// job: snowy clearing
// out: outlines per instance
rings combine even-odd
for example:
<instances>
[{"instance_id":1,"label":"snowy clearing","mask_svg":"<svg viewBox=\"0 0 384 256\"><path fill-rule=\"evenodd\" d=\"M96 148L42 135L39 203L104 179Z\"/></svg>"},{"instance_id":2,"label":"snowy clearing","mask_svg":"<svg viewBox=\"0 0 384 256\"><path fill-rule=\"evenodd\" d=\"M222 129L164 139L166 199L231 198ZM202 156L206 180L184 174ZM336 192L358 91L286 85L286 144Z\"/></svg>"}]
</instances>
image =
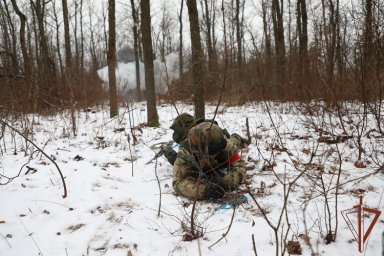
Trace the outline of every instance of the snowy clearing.
<instances>
[{"instance_id":1,"label":"snowy clearing","mask_svg":"<svg viewBox=\"0 0 384 256\"><path fill-rule=\"evenodd\" d=\"M221 204L201 201L197 203L197 223L203 233L202 238L191 241L183 241L183 236L188 225L193 201L174 194L172 187L172 166L162 158L145 165L156 154L151 145L171 140L172 132L169 128L177 113L171 105L164 103L158 105L161 127L149 128L142 125L146 120L146 103L136 103L127 108L121 108L118 118L110 119L106 109L95 109L77 114L78 129L76 138L72 136L69 115L37 116L6 121L12 126L29 133L29 137L50 156L54 158L64 175L69 195L63 199L63 184L54 165L20 136L5 127L3 137L0 141L0 172L2 185L8 181L4 176L11 177L21 174L6 185L0 186L0 256L36 255L61 255L66 256L89 255L245 255L254 255L253 236L258 255L275 255L275 234L250 196L245 192L248 202L236 208L232 224L227 236L209 249L227 230L233 214L233 209L217 209ZM382 200L384 176L381 172L359 180L364 176L375 172L378 165L371 159L383 160L382 144L383 138L379 136L362 136L362 143L376 154L356 164L358 152L355 141L359 131L360 110L358 106L353 115L342 117L350 121L347 128L350 137L342 133L337 116L303 112L292 104L269 103L270 116L264 103L250 103L243 106L230 107L221 106L216 120L231 133L236 132L246 136L246 118L248 118L252 144L242 154L249 168L247 178L239 192L250 189L272 225L277 225L284 202L284 187L282 183L288 184L297 178L292 184L287 202L287 215L283 215L278 232L279 237L285 237L289 221L289 232L286 240L300 241L302 255L311 255L310 243L315 252L321 255L359 255L357 245L340 212L358 204L359 194L363 192L365 205L384 211ZM381 215L371 234L364 255L381 255L383 220ZM326 245L325 238L329 224L332 231L337 224L337 241ZM193 113L192 104L177 104L179 112ZM161 215L157 217L160 194L155 172L159 175L161 191ZM208 105L205 116L212 119L215 105ZM365 131L369 131L375 120L369 115ZM373 219L367 215L366 226ZM342 185L336 191L337 182ZM320 133L316 126L324 129ZM134 146L134 136L137 142Z\"/></svg>"}]
</instances>

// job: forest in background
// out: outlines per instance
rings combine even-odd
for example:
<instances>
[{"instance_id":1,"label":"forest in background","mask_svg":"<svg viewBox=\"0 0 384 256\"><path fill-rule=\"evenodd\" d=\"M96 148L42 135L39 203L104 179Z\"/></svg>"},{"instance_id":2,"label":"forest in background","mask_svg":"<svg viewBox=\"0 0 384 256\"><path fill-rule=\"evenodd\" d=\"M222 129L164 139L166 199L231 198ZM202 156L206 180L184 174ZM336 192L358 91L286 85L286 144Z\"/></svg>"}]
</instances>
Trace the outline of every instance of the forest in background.
<instances>
[{"instance_id":1,"label":"forest in background","mask_svg":"<svg viewBox=\"0 0 384 256\"><path fill-rule=\"evenodd\" d=\"M379 0L346 1L338 0L247 0L155 1L100 1L78 0L32 0L28 1L0 0L0 107L2 111L11 112L17 111L34 112L45 110L72 108L78 109L88 106L105 103L110 93L102 86L102 82L97 75L97 70L108 64L114 70L116 63L116 48L131 47L136 61L149 62L155 58L164 59L170 52L178 52L181 57L179 63L180 78L169 84L167 92L155 96L147 87L146 98L150 94L152 105L160 98L179 100L190 99L193 93L195 99L216 100L222 90L223 101L233 104L241 104L247 101L260 100L307 101L320 98L332 104L339 101L356 100L363 102L382 99L384 72L384 3ZM145 87L138 78L136 97L139 101L144 99L141 90Z\"/></svg>"},{"instance_id":2,"label":"forest in background","mask_svg":"<svg viewBox=\"0 0 384 256\"><path fill-rule=\"evenodd\" d=\"M15 200L25 196L25 183L32 189L49 185L44 169L52 171L52 165L45 165L40 153L56 157L60 165L66 166L63 179L78 181L84 167L84 183L97 187L110 164L115 175L116 163L121 164L121 179L111 180L112 188L133 189L127 183L135 184L141 189L134 189L142 205L154 202L153 197L142 196L143 189L153 194L154 182L147 182L148 177L158 170L157 159L150 169L146 164L153 156L151 144L171 136L168 128L176 116L182 112L194 113L196 117L216 118L225 127L246 135L250 142L246 161L252 168L243 192L250 196L254 212L248 212L250 217L258 216L246 241L242 224L233 225L241 239L220 247L223 251L247 244L256 254L256 244L269 248L269 255L285 254L291 234L300 235L313 256L325 247L325 253L351 253L353 240L347 240L347 227L341 224L339 213L354 203L363 194L371 206L380 198L377 208L381 210L384 132L383 106L384 52L383 0L344 1L338 0L225 0L121 1L63 0L0 0L0 186L9 195L2 198L3 205L12 205L6 201L21 203L18 212L27 211L25 201ZM131 92L139 103L131 103L117 91L115 71L120 49L131 48L135 66L145 65L145 84L136 78L136 91ZM153 60L164 59L175 51L179 56L179 79L169 82L166 93L156 93ZM195 211L191 209L186 222L177 223L175 241L199 238L201 234L195 233ZM174 208L185 204L171 193L169 167L159 161L159 173L165 177L159 190L167 188L165 195ZM28 240L34 235L45 235L45 229L38 232L16 232L15 225L20 219L13 207L7 207L12 210L1 223L17 235L22 233ZM89 216L92 209L99 209L98 200L81 200L78 205L80 215ZM18 255L17 250L30 251L26 243L13 247L10 235L1 235L6 249ZM68 181L72 195L93 194L93 188ZM77 239L80 253L90 248L99 254L101 246L90 245L92 232L84 231L90 238L87 242ZM57 252L66 250L66 243L50 243L41 247ZM38 166L40 178L30 181L30 161ZM32 217L29 223L37 223L36 227L48 226L45 218L37 218L29 208ZM108 84L99 78L97 71L108 66ZM372 235L371 249L379 249L381 235ZM274 240L259 230L266 226L274 236ZM202 239L203 250L210 251L211 242ZM140 225L145 230L134 237L144 237L151 226ZM31 192L29 201L36 209L36 194ZM304 196L303 201L298 200L298 213L290 202ZM120 211L119 207L108 206L112 200L108 197L107 209ZM138 247L153 252L154 245ZM126 169L132 170L132 179L127 179ZM303 224L301 232L291 222ZM137 210L137 219L144 220L142 212ZM56 200L56 188L48 197ZM219 230L219 241L226 236ZM234 207L228 233L235 215ZM154 246L163 245L161 240L147 240L158 241ZM104 249L116 249L112 243ZM93 203L84 208L83 201ZM164 237L170 241L168 229ZM196 248L196 243L184 244ZM154 130L146 126L160 126ZM50 241L55 231L49 232ZM135 196L133 191L124 195ZM108 105L111 118L107 117ZM105 190L95 189L107 195ZM259 234L264 240L257 240ZM85 169L84 162L90 163Z\"/></svg>"}]
</instances>

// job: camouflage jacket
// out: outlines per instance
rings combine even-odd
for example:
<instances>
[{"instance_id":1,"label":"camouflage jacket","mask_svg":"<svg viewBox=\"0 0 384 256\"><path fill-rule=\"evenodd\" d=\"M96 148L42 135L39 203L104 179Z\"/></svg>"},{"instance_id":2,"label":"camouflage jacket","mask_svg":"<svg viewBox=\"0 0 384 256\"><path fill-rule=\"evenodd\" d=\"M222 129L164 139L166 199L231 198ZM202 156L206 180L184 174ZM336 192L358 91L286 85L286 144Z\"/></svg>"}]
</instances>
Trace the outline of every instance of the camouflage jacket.
<instances>
[{"instance_id":1,"label":"camouflage jacket","mask_svg":"<svg viewBox=\"0 0 384 256\"><path fill-rule=\"evenodd\" d=\"M181 195L192 198L203 199L204 191L209 183L209 179L205 178L211 175L220 175L227 184L229 188L234 189L240 184L245 177L246 171L245 164L238 153L240 145L240 143L235 137L226 138L227 142L226 148L215 155L209 156L201 156L200 153L192 149L188 143L184 143L184 145L180 146L173 169L173 187L176 192ZM200 174L201 178L199 183L197 182Z\"/></svg>"}]
</instances>

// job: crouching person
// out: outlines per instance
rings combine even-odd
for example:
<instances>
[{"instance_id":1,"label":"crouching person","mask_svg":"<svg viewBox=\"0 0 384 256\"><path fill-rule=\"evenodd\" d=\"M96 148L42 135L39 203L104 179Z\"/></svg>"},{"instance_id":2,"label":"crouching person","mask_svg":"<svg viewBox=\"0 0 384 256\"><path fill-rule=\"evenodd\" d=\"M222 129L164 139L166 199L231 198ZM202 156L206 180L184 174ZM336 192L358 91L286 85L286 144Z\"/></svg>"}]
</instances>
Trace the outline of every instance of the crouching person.
<instances>
[{"instance_id":1,"label":"crouching person","mask_svg":"<svg viewBox=\"0 0 384 256\"><path fill-rule=\"evenodd\" d=\"M227 138L223 133L219 126L210 122L203 122L191 128L188 134L186 143L180 147L177 156L173 169L173 188L179 194L191 198L195 198L199 200L208 199L213 200L217 200L223 197L225 193L238 187L245 177L246 173L245 163L241 158L239 154L239 149L241 145L241 137L235 134Z\"/></svg>"}]
</instances>

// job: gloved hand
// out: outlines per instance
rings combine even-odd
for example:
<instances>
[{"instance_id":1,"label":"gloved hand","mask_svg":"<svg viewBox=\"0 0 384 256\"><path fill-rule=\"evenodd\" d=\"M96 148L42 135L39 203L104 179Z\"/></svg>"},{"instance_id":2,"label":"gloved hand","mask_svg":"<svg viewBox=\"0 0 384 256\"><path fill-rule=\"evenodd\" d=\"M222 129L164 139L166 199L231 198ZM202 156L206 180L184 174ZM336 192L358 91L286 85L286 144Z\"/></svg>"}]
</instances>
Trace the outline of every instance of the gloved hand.
<instances>
[{"instance_id":1,"label":"gloved hand","mask_svg":"<svg viewBox=\"0 0 384 256\"><path fill-rule=\"evenodd\" d=\"M174 165L174 163L177 157L177 152L173 149L172 144L173 146L173 141L170 141L163 147L162 148L163 153L166 158L171 165Z\"/></svg>"},{"instance_id":2,"label":"gloved hand","mask_svg":"<svg viewBox=\"0 0 384 256\"><path fill-rule=\"evenodd\" d=\"M227 187L224 181L221 177L212 177L208 180L209 182L204 192L203 198L215 201L223 197L226 191L225 188Z\"/></svg>"}]
</instances>

